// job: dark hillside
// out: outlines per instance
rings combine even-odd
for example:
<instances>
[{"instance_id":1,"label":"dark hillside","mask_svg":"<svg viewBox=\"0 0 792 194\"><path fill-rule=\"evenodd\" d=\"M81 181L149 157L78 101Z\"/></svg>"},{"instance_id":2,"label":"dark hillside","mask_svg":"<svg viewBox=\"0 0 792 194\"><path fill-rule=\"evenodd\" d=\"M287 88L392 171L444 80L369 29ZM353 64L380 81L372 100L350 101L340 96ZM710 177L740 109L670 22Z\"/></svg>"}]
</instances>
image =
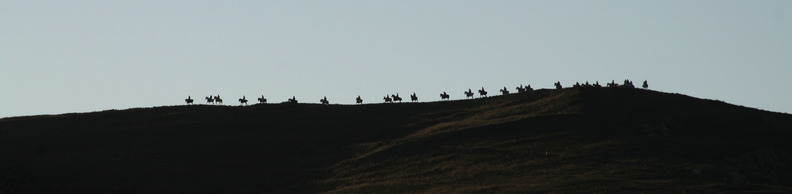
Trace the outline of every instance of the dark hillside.
<instances>
[{"instance_id":1,"label":"dark hillside","mask_svg":"<svg viewBox=\"0 0 792 194\"><path fill-rule=\"evenodd\" d=\"M105 193L175 192L184 193L207 192L377 192L521 192L662 192L666 193L739 191L756 192L792 192L792 170L790 152L792 148L792 116L731 105L726 103L646 90L613 88L571 88L560 90L545 90L479 99L441 102L355 105L270 104L239 107L194 105L105 111L90 113L8 118L0 120L0 193L100 192Z\"/></svg>"}]
</instances>

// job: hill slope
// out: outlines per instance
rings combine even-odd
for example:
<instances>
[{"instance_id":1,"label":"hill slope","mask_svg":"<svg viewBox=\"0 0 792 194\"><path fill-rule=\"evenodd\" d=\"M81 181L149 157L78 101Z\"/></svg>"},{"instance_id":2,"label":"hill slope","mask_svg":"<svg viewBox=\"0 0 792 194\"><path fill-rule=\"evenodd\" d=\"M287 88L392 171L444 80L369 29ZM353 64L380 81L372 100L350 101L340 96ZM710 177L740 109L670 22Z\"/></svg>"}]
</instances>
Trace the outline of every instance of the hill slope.
<instances>
[{"instance_id":1,"label":"hill slope","mask_svg":"<svg viewBox=\"0 0 792 194\"><path fill-rule=\"evenodd\" d=\"M0 192L163 192L428 192L541 192L564 191L596 192L777 191L792 192L792 172L789 152L792 148L792 116L731 105L721 102L645 90L612 88L569 88L478 99L442 102L353 105L273 104L238 107L200 105L164 107L63 115L8 118L0 121Z\"/></svg>"}]
</instances>

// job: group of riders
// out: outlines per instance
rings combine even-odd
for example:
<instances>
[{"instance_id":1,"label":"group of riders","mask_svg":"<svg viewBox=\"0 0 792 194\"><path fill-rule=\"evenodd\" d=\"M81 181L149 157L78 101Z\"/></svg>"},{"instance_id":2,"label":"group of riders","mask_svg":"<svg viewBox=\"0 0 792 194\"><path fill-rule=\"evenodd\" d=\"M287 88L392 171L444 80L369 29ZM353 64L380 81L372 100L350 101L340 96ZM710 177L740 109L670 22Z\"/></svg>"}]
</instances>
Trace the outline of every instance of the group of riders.
<instances>
[{"instance_id":1,"label":"group of riders","mask_svg":"<svg viewBox=\"0 0 792 194\"><path fill-rule=\"evenodd\" d=\"M631 80L624 80L623 84L620 85L614 81L607 83L607 87L614 87L635 88ZM398 93L394 95L385 95L383 99L385 103L392 103L395 101L402 102L402 99ZM214 103L222 104L223 102L219 95L215 96L210 96L205 97L205 99L207 104L216 104ZM592 87L597 88L602 87L598 81L591 85L588 81L583 84L577 83L573 86L574 88L585 87ZM524 87L521 83L520 87L516 87L517 93L532 92L534 89L529 85ZM468 91L464 91L466 98L474 98L474 92L469 88ZM440 94L441 100L450 100L450 95L444 91L444 92ZM482 87L478 92L481 97L487 97L488 92ZM298 102L294 96L283 103L297 104ZM414 92L410 97L412 102L418 102L418 97ZM238 100L243 105L247 105L248 100L244 96ZM321 104L329 104L329 101L326 96L319 100ZM504 95L511 94L506 87L505 87L499 91ZM259 103L267 103L267 99L262 96L258 98ZM362 104L363 102L362 98L358 95L356 99L356 104ZM194 100L189 96L185 101L188 104L193 104ZM560 82L554 83L556 89L561 89L563 88ZM648 84L645 79L642 86L644 89L648 89Z\"/></svg>"},{"instance_id":2,"label":"group of riders","mask_svg":"<svg viewBox=\"0 0 792 194\"><path fill-rule=\"evenodd\" d=\"M205 97L206 103L209 104L215 104L215 103L219 104L223 104L223 100L222 99L219 95L215 96L209 96ZM247 100L245 96L244 96L238 100L241 104L247 105L248 100ZM189 97L184 101L188 104L194 104L194 99L191 98L191 96L187 96ZM259 98L258 99L259 103L267 103L267 100L263 95ZM291 102L292 98L288 100ZM294 103L296 103L296 100L294 100Z\"/></svg>"}]
</instances>

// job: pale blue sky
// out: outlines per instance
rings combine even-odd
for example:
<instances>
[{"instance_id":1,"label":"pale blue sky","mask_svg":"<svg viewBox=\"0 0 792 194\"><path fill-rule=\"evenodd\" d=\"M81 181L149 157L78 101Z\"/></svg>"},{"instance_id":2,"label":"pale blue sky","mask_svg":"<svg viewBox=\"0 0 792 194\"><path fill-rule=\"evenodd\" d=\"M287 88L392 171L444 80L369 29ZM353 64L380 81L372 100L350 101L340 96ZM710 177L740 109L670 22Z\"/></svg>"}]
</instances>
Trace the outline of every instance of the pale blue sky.
<instances>
[{"instance_id":1,"label":"pale blue sky","mask_svg":"<svg viewBox=\"0 0 792 194\"><path fill-rule=\"evenodd\" d=\"M200 103L206 95L222 95L227 105L238 105L237 99L244 95L252 101L262 94L272 102L281 102L294 95L302 102L316 103L325 95L332 103L353 104L356 96L361 95L366 103L380 103L385 94L399 93L403 96L416 92L422 101L438 101L440 92L447 91L453 99L462 99L464 90L484 87L492 93L505 86L512 90L521 84L530 84L535 88L550 88L556 80L569 87L574 81L648 80L651 89L725 101L730 103L779 112L792 112L792 1L739 0L693 1L464 1L460 0L446 1L194 1L144 0L126 1L82 0L70 1L0 1L0 117L94 111L184 104L183 99L190 95Z\"/></svg>"}]
</instances>

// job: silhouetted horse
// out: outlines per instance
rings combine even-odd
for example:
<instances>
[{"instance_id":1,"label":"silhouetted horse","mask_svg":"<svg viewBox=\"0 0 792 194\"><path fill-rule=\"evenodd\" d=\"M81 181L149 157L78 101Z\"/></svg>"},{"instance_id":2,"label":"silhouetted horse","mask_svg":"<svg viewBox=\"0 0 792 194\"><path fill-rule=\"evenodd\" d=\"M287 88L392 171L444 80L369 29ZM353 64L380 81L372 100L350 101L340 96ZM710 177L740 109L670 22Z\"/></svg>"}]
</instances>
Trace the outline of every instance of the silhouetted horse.
<instances>
[{"instance_id":1,"label":"silhouetted horse","mask_svg":"<svg viewBox=\"0 0 792 194\"><path fill-rule=\"evenodd\" d=\"M239 99L240 104L248 105L247 104L248 101L245 96L243 94L243 98Z\"/></svg>"},{"instance_id":2,"label":"silhouetted horse","mask_svg":"<svg viewBox=\"0 0 792 194\"><path fill-rule=\"evenodd\" d=\"M210 104L214 104L214 98L211 96L207 96L209 97L205 97L205 99L207 102L207 104L212 103Z\"/></svg>"},{"instance_id":3,"label":"silhouetted horse","mask_svg":"<svg viewBox=\"0 0 792 194\"><path fill-rule=\"evenodd\" d=\"M411 101L414 102L418 101L418 98L416 94L414 93L409 97L411 97Z\"/></svg>"},{"instance_id":4,"label":"silhouetted horse","mask_svg":"<svg viewBox=\"0 0 792 194\"><path fill-rule=\"evenodd\" d=\"M624 80L624 85L623 83L622 87L631 88L635 88L632 82L633 81L631 81L627 79Z\"/></svg>"},{"instance_id":5,"label":"silhouetted horse","mask_svg":"<svg viewBox=\"0 0 792 194\"><path fill-rule=\"evenodd\" d=\"M525 92L525 89L522 84L518 87L516 87L516 90L519 92L517 93L521 93Z\"/></svg>"},{"instance_id":6,"label":"silhouetted horse","mask_svg":"<svg viewBox=\"0 0 792 194\"><path fill-rule=\"evenodd\" d=\"M186 98L185 101L188 105L193 104L193 102L194 100L190 98L192 97L188 96L187 100Z\"/></svg>"},{"instance_id":7,"label":"silhouetted horse","mask_svg":"<svg viewBox=\"0 0 792 194\"><path fill-rule=\"evenodd\" d=\"M448 94L444 91L441 95L440 93L441 99L442 100L448 100L450 99L450 95Z\"/></svg>"},{"instance_id":8,"label":"silhouetted horse","mask_svg":"<svg viewBox=\"0 0 792 194\"><path fill-rule=\"evenodd\" d=\"M601 86L598 82L597 80L596 82L593 86L596 88L600 88Z\"/></svg>"},{"instance_id":9,"label":"silhouetted horse","mask_svg":"<svg viewBox=\"0 0 792 194\"><path fill-rule=\"evenodd\" d=\"M482 90L481 88L478 92L480 95L480 97L486 97L487 95L487 90L486 92L482 86Z\"/></svg>"},{"instance_id":10,"label":"silhouetted horse","mask_svg":"<svg viewBox=\"0 0 792 194\"><path fill-rule=\"evenodd\" d=\"M390 96L386 95L383 99L385 102L386 103L392 103L392 100Z\"/></svg>"},{"instance_id":11,"label":"silhouetted horse","mask_svg":"<svg viewBox=\"0 0 792 194\"><path fill-rule=\"evenodd\" d=\"M391 95L394 102L395 101L399 101L400 103L402 102L402 98L400 97L399 97L398 93L395 95Z\"/></svg>"},{"instance_id":12,"label":"silhouetted horse","mask_svg":"<svg viewBox=\"0 0 792 194\"><path fill-rule=\"evenodd\" d=\"M320 99L320 103L322 104L326 104L325 105L329 104L329 102L326 97L325 95L323 99Z\"/></svg>"},{"instance_id":13,"label":"silhouetted horse","mask_svg":"<svg viewBox=\"0 0 792 194\"><path fill-rule=\"evenodd\" d=\"M358 95L356 99L356 103L358 104L362 104L363 102L362 98Z\"/></svg>"},{"instance_id":14,"label":"silhouetted horse","mask_svg":"<svg viewBox=\"0 0 792 194\"><path fill-rule=\"evenodd\" d=\"M291 103L296 104L299 102L295 99L297 98L293 96L292 98L287 100L286 103Z\"/></svg>"},{"instance_id":15,"label":"silhouetted horse","mask_svg":"<svg viewBox=\"0 0 792 194\"><path fill-rule=\"evenodd\" d=\"M508 95L509 93L509 92L505 86L504 88L499 91L502 92L503 95Z\"/></svg>"},{"instance_id":16,"label":"silhouetted horse","mask_svg":"<svg viewBox=\"0 0 792 194\"><path fill-rule=\"evenodd\" d=\"M262 96L258 98L259 103L267 103L267 99L262 95Z\"/></svg>"},{"instance_id":17,"label":"silhouetted horse","mask_svg":"<svg viewBox=\"0 0 792 194\"><path fill-rule=\"evenodd\" d=\"M473 98L474 96L474 94L470 88L469 90L464 92L466 96L466 98Z\"/></svg>"},{"instance_id":18,"label":"silhouetted horse","mask_svg":"<svg viewBox=\"0 0 792 194\"><path fill-rule=\"evenodd\" d=\"M218 95L214 97L214 101L215 101L220 104L224 103L223 102L223 101L220 97L219 95Z\"/></svg>"},{"instance_id":19,"label":"silhouetted horse","mask_svg":"<svg viewBox=\"0 0 792 194\"><path fill-rule=\"evenodd\" d=\"M645 80L643 83L642 87L645 89L648 89L649 86L647 81Z\"/></svg>"},{"instance_id":20,"label":"silhouetted horse","mask_svg":"<svg viewBox=\"0 0 792 194\"><path fill-rule=\"evenodd\" d=\"M618 87L619 86L616 82L615 84L615 80L612 80L612 82L607 84L607 87Z\"/></svg>"},{"instance_id":21,"label":"silhouetted horse","mask_svg":"<svg viewBox=\"0 0 792 194\"><path fill-rule=\"evenodd\" d=\"M562 89L563 88L560 82L561 81L557 82L554 84L557 90L558 89Z\"/></svg>"}]
</instances>

